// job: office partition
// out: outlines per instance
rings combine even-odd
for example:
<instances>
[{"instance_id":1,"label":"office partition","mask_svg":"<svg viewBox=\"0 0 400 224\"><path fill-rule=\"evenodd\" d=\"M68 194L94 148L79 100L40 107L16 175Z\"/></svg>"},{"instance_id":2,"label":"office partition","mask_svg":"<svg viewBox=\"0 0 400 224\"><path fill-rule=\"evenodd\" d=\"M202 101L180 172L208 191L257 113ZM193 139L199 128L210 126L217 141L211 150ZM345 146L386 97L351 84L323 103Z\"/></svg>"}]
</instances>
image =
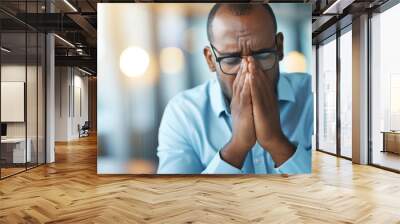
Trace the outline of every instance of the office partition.
<instances>
[{"instance_id":1,"label":"office partition","mask_svg":"<svg viewBox=\"0 0 400 224\"><path fill-rule=\"evenodd\" d=\"M2 137L0 147L0 179L5 178L45 163L45 53L45 34L25 23L22 17L26 16L26 13L37 13L44 12L43 6L45 1L21 1L12 7L17 7L18 15L8 12L10 2L4 2L0 3L1 10L0 17L4 20L10 21L12 26L6 23L1 23L0 32L0 44L1 48L0 65L1 99L0 112L1 110L0 120L4 127L6 127L6 133Z\"/></svg>"}]
</instances>

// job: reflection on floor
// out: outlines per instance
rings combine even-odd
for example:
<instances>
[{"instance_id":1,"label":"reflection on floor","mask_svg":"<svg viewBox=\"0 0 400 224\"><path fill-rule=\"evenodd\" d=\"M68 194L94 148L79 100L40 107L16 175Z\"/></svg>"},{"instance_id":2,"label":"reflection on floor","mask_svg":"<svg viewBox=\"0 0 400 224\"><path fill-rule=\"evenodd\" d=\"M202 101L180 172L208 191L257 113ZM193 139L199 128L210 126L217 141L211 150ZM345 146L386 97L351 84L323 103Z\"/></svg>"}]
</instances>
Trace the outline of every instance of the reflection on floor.
<instances>
[{"instance_id":1,"label":"reflection on floor","mask_svg":"<svg viewBox=\"0 0 400 224\"><path fill-rule=\"evenodd\" d=\"M375 151L374 151L372 159L373 159L373 164L375 164L393 169L398 170L400 171L400 155L398 154L393 153L389 152L382 152L377 150Z\"/></svg>"},{"instance_id":2,"label":"reflection on floor","mask_svg":"<svg viewBox=\"0 0 400 224\"><path fill-rule=\"evenodd\" d=\"M1 168L1 177L3 178L14 174L25 170L25 168Z\"/></svg>"},{"instance_id":3,"label":"reflection on floor","mask_svg":"<svg viewBox=\"0 0 400 224\"><path fill-rule=\"evenodd\" d=\"M400 175L395 173L369 166L355 165L349 161L319 152L313 153L313 173L309 175L282 176L278 175L235 175L203 176L199 175L179 176L166 176L96 175L97 142L94 136L66 144L56 144L56 163L42 166L0 181L0 223L165 223L386 223L399 223L400 217L400 192Z\"/></svg>"},{"instance_id":4,"label":"reflection on floor","mask_svg":"<svg viewBox=\"0 0 400 224\"><path fill-rule=\"evenodd\" d=\"M1 168L1 178L5 178L5 177L13 175L34 167L38 166L37 165L36 163L27 163L25 167L25 164L21 164L15 165L13 164L5 165L5 167Z\"/></svg>"}]
</instances>

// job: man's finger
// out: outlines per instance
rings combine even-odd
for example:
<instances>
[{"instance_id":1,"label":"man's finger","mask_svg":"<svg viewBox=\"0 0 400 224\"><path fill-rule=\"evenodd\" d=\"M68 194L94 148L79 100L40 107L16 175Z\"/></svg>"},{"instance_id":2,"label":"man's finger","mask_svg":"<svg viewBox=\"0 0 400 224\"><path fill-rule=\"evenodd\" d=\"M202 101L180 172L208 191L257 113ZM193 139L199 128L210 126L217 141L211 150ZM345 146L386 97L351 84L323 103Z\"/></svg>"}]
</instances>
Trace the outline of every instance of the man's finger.
<instances>
[{"instance_id":1,"label":"man's finger","mask_svg":"<svg viewBox=\"0 0 400 224\"><path fill-rule=\"evenodd\" d=\"M258 71L256 67L256 63L253 57L251 55L249 58L249 64L248 68L249 66L249 72L253 74L259 73L258 72Z\"/></svg>"},{"instance_id":2,"label":"man's finger","mask_svg":"<svg viewBox=\"0 0 400 224\"><path fill-rule=\"evenodd\" d=\"M245 79L243 87L241 92L241 96L242 102L248 104L246 103L251 103L251 98L250 75L248 72L245 76Z\"/></svg>"},{"instance_id":3,"label":"man's finger","mask_svg":"<svg viewBox=\"0 0 400 224\"><path fill-rule=\"evenodd\" d=\"M249 71L252 75L253 73L253 78L257 81L254 83L258 85L266 81L266 78L264 72L259 65L259 63L253 58L255 57L249 57Z\"/></svg>"},{"instance_id":4,"label":"man's finger","mask_svg":"<svg viewBox=\"0 0 400 224\"><path fill-rule=\"evenodd\" d=\"M243 59L242 62L243 63L242 66L242 71L241 71L237 86L238 95L239 94L242 90L244 83L246 75L246 74L248 71L247 67L248 65L247 60Z\"/></svg>"},{"instance_id":5,"label":"man's finger","mask_svg":"<svg viewBox=\"0 0 400 224\"><path fill-rule=\"evenodd\" d=\"M257 81L254 74L250 72L249 77L250 91L251 95L252 103L254 106L259 106L261 101L261 96L259 88L257 84Z\"/></svg>"},{"instance_id":6,"label":"man's finger","mask_svg":"<svg viewBox=\"0 0 400 224\"><path fill-rule=\"evenodd\" d=\"M237 74L233 83L233 90L232 88L233 95L236 95L237 93L238 85L240 77L241 72L243 68L243 63L241 63L239 69L238 73Z\"/></svg>"},{"instance_id":7,"label":"man's finger","mask_svg":"<svg viewBox=\"0 0 400 224\"><path fill-rule=\"evenodd\" d=\"M256 83L256 86L259 90L264 91L274 90L273 86L274 86L272 78L269 77L267 73L266 75L257 61L253 58L255 57L249 57L250 64L248 66L251 72L251 73L255 75L254 77L256 80L255 85Z\"/></svg>"}]
</instances>

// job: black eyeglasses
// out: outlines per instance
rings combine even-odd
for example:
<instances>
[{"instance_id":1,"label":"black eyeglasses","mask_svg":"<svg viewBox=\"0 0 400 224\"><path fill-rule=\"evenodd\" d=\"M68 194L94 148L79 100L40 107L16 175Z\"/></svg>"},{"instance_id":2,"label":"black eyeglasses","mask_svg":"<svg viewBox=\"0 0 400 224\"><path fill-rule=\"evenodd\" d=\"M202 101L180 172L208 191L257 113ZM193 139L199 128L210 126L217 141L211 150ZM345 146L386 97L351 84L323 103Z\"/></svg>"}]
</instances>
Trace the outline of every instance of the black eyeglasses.
<instances>
[{"instance_id":1,"label":"black eyeglasses","mask_svg":"<svg viewBox=\"0 0 400 224\"><path fill-rule=\"evenodd\" d=\"M215 52L215 51L222 55L224 54L220 52L210 43L211 48L216 60L219 65L222 72L228 75L236 75L238 72L240 68L241 61L243 57L238 53L232 54L225 56L218 57ZM269 48L267 49L263 49L259 51L255 52L253 52L251 56L253 56L255 60L257 60L261 66L262 71L263 70L268 70L272 68L275 64L277 59L276 50L274 49Z\"/></svg>"}]
</instances>

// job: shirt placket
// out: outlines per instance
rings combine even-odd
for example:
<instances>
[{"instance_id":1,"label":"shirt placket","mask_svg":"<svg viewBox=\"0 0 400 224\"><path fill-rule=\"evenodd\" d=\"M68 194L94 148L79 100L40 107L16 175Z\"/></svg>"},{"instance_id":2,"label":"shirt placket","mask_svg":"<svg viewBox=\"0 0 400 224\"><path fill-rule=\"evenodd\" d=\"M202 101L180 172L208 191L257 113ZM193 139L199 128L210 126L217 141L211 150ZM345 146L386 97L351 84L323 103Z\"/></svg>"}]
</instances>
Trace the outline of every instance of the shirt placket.
<instances>
[{"instance_id":1,"label":"shirt placket","mask_svg":"<svg viewBox=\"0 0 400 224\"><path fill-rule=\"evenodd\" d=\"M251 173L253 172L249 166L248 165L250 164L247 164L252 162L248 159L249 155L247 155L243 164L243 166L241 170L245 173ZM226 120L225 120L227 125L229 129L231 134L232 134L232 118L231 114L227 113L226 112L227 117L226 115ZM252 148L251 152L253 150Z\"/></svg>"},{"instance_id":2,"label":"shirt placket","mask_svg":"<svg viewBox=\"0 0 400 224\"><path fill-rule=\"evenodd\" d=\"M252 152L253 161L254 169L255 173L258 174L263 173L263 174L267 173L266 166L265 158L264 154L265 154L264 150L257 142L256 145L253 147Z\"/></svg>"}]
</instances>

